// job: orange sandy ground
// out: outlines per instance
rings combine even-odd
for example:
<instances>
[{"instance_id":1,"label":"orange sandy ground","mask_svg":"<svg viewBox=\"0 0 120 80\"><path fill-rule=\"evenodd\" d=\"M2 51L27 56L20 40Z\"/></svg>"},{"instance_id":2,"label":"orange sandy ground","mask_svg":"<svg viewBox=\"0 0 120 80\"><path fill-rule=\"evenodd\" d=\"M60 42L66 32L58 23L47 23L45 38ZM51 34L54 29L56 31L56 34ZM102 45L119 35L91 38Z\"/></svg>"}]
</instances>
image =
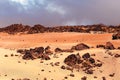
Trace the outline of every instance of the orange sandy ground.
<instances>
[{"instance_id":1,"label":"orange sandy ground","mask_svg":"<svg viewBox=\"0 0 120 80\"><path fill-rule=\"evenodd\" d=\"M63 62L66 56L67 58L67 56L72 53L60 53L64 55L57 54L57 56L60 58L53 58L53 55L49 56L51 57L51 60L47 61L42 61L45 63L40 63L41 60L39 59L31 61L33 60L25 61L24 59L23 61L20 54L16 53L16 49L21 48L28 48L32 47L43 46L45 47L49 45L52 49L56 49L54 48L59 47L63 49L71 48L72 46L77 44L80 43L85 43L90 46L93 47L94 47L98 44L104 44L109 41L113 43L116 48L119 46L120 46L120 40L112 40L112 34L96 34L78 33L71 33L65 32L67 33L49 33L31 34L25 34L9 35L5 33L0 33L0 80L8 80L22 78L29 78L32 80L44 80L45 76L47 79L48 80L64 80L64 76L65 78L67 75L68 79L66 80L81 80L81 77L86 76L89 78L86 80L102 80L102 77L105 76L107 80L120 80L120 69L119 71L120 63L120 59L118 58L112 57L105 53L106 50L102 49L98 49L94 48L88 50L78 51L74 52L75 54L79 52L81 55L87 52L88 52L91 54L95 53L96 55L96 57L95 58L100 60L103 62L103 66L98 70L94 69L96 70L94 74L92 75L88 75L86 74L82 71L78 72L74 70L73 74L75 74L75 77L71 77L68 75L72 72L65 70L60 69L61 65L65 65ZM51 62L55 63L56 62L60 62L60 66L56 66L52 67L50 64ZM115 54L117 53L120 54L120 51L118 50L111 50L112 53ZM115 73L115 76L113 77L109 77L109 73L110 75L111 73ZM11 57L10 55L12 54L16 54L20 56L14 57L16 56ZM94 79L94 76L96 76L99 78ZM8 57L4 57L4 55L8 55ZM43 72L40 70L44 69L45 71ZM104 71L102 72L104 73L100 73L100 70ZM104 58L104 57L108 57L109 58Z\"/></svg>"}]
</instances>

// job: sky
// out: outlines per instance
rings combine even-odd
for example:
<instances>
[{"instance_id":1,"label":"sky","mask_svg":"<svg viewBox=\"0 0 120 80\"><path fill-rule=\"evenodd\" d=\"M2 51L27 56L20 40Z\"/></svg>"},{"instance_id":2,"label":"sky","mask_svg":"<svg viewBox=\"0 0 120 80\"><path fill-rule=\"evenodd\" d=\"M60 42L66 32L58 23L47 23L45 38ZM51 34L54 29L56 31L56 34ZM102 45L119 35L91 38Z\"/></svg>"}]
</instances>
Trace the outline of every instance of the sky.
<instances>
[{"instance_id":1,"label":"sky","mask_svg":"<svg viewBox=\"0 0 120 80\"><path fill-rule=\"evenodd\" d=\"M47 27L63 25L85 25L98 24L115 25L119 25L120 23L120 0L0 0L0 26L3 27L13 24L19 24L21 23L27 25L32 25L39 24L43 25Z\"/></svg>"}]
</instances>

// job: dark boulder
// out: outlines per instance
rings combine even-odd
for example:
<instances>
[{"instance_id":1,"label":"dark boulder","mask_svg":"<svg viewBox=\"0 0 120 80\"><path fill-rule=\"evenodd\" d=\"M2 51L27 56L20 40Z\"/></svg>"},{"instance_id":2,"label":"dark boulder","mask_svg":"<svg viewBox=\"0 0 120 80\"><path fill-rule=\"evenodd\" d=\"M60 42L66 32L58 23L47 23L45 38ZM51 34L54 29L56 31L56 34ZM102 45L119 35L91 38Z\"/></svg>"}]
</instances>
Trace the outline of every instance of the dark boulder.
<instances>
[{"instance_id":1,"label":"dark boulder","mask_svg":"<svg viewBox=\"0 0 120 80\"><path fill-rule=\"evenodd\" d=\"M35 52L40 53L38 54L43 53L44 53L44 47L37 47L33 50L35 50Z\"/></svg>"},{"instance_id":2,"label":"dark boulder","mask_svg":"<svg viewBox=\"0 0 120 80\"><path fill-rule=\"evenodd\" d=\"M89 58L89 62L93 64L94 62L95 64L95 59L93 58Z\"/></svg>"},{"instance_id":3,"label":"dark boulder","mask_svg":"<svg viewBox=\"0 0 120 80\"><path fill-rule=\"evenodd\" d=\"M55 52L63 52L62 49L58 48L57 49L56 47Z\"/></svg>"},{"instance_id":4,"label":"dark boulder","mask_svg":"<svg viewBox=\"0 0 120 80\"><path fill-rule=\"evenodd\" d=\"M73 54L69 55L66 59L65 57L64 63L70 66L72 66L76 64L77 62L77 58L75 54Z\"/></svg>"},{"instance_id":5,"label":"dark boulder","mask_svg":"<svg viewBox=\"0 0 120 80\"><path fill-rule=\"evenodd\" d=\"M115 49L114 45L110 42L106 42L105 49L110 49L111 50Z\"/></svg>"},{"instance_id":6,"label":"dark boulder","mask_svg":"<svg viewBox=\"0 0 120 80\"><path fill-rule=\"evenodd\" d=\"M84 59L86 59L90 58L90 54L89 53L85 53L82 57Z\"/></svg>"}]
</instances>

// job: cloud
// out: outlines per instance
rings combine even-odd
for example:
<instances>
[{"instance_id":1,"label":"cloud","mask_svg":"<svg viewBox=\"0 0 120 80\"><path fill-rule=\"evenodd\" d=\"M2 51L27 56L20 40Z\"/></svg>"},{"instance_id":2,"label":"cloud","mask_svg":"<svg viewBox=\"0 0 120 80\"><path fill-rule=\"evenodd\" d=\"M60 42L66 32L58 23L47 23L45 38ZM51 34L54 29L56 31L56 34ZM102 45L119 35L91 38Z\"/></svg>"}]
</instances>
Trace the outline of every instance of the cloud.
<instances>
[{"instance_id":1,"label":"cloud","mask_svg":"<svg viewBox=\"0 0 120 80\"><path fill-rule=\"evenodd\" d=\"M66 13L66 12L63 8L62 6L59 6L53 3L49 4L48 4L46 8L47 11L48 9L48 12L57 13L61 15L65 15Z\"/></svg>"},{"instance_id":2,"label":"cloud","mask_svg":"<svg viewBox=\"0 0 120 80\"><path fill-rule=\"evenodd\" d=\"M119 6L120 1L118 0L73 0L75 1L71 0L1 0L0 3L0 26L4 26L9 25L15 23L20 23L32 25L37 24L39 23L44 25L47 26L66 25L65 24L75 25L79 24L77 25L85 24L83 25L91 24L95 24L100 23L107 24L111 25L109 24L115 25L120 24L120 15L119 17L120 11L120 4Z\"/></svg>"}]
</instances>

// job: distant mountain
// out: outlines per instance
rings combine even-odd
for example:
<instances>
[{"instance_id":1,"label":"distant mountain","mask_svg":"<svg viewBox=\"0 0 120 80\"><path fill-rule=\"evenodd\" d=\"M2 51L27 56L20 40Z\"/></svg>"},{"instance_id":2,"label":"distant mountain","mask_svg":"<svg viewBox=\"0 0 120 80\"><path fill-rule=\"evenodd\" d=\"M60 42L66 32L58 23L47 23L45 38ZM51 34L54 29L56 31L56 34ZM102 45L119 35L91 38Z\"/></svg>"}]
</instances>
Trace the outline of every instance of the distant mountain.
<instances>
[{"instance_id":1,"label":"distant mountain","mask_svg":"<svg viewBox=\"0 0 120 80\"><path fill-rule=\"evenodd\" d=\"M101 31L102 32L111 33L115 33L120 32L120 26L107 26L102 24L88 25L84 26L86 25L69 26L63 26L49 27L44 27L43 25L37 24L32 27L28 25L16 24L12 24L12 25L2 28L0 28L0 32L5 32L9 34L12 34L21 33L19 32L23 33L32 34L37 33L52 32L79 32L84 33L97 32Z\"/></svg>"}]
</instances>

